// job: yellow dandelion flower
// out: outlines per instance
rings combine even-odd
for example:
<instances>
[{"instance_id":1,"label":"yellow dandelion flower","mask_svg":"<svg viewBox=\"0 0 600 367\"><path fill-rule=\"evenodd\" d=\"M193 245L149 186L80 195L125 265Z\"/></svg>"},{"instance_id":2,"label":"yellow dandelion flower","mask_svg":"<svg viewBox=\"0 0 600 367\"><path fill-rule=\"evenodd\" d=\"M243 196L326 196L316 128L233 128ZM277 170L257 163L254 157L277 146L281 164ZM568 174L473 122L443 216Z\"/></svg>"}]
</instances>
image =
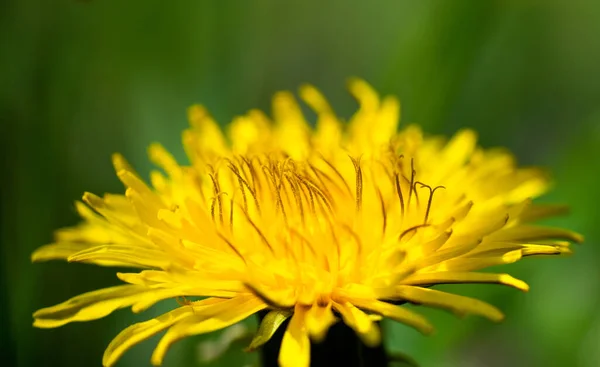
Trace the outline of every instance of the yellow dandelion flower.
<instances>
[{"instance_id":1,"label":"yellow dandelion flower","mask_svg":"<svg viewBox=\"0 0 600 367\"><path fill-rule=\"evenodd\" d=\"M530 200L547 191L548 180L538 168L518 168L510 154L502 150L484 150L477 146L474 131L460 131L450 140L425 137L416 125L397 130L401 106L393 96L381 99L365 81L351 80L349 89L361 105L346 126L314 86L301 87L300 96L317 114L315 129L306 121L293 95L283 91L273 98L273 121L257 110L235 119L224 132L200 105L189 109L190 128L182 134L190 165L180 165L160 144L149 146L150 159L163 171L152 171L149 186L118 153L112 158L117 173L126 188L124 195L110 194L100 197L86 192L76 207L83 220L80 225L57 231L56 241L33 252L33 262L57 259L107 266L131 267L142 271L116 274L125 284L86 293L34 313L35 327L52 328L71 322L98 319L126 306L138 313L165 299L179 298L179 307L151 320L132 325L118 334L105 351L103 365L112 366L130 347L166 329L150 360L159 366L170 346L182 338L225 328L261 311L268 311L249 349L255 349L265 343L285 320L291 317L282 339L279 360L280 366L310 366L310 341L323 341L330 326L340 318L370 347L382 342L377 317L391 318L428 334L434 329L424 317L398 304L406 302L449 310L456 314L477 314L496 321L504 317L497 308L481 301L432 289L432 285L448 283L501 283L527 292L528 285L512 276L478 271L491 266L515 262L525 256L569 254L569 242L580 242L581 236L568 230L534 225L532 221L557 214L563 207L534 205Z\"/></svg>"}]
</instances>

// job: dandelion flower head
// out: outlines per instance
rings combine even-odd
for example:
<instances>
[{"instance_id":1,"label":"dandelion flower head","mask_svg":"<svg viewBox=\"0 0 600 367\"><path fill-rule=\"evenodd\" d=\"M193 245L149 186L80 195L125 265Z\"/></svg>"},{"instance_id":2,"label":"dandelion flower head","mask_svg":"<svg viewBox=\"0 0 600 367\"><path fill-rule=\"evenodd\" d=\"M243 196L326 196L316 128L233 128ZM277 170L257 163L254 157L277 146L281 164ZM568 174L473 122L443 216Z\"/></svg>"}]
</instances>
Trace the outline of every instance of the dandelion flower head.
<instances>
[{"instance_id":1,"label":"dandelion flower head","mask_svg":"<svg viewBox=\"0 0 600 367\"><path fill-rule=\"evenodd\" d=\"M381 98L365 81L352 80L348 87L360 106L347 123L338 117L318 90L311 86L302 86L299 96L317 115L314 125L307 122L295 97L286 91L274 95L272 119L256 109L235 119L223 131L201 105L189 108L190 128L183 133L183 142L190 164L181 165L159 144L150 145L149 157L158 167L147 184L119 154L113 156L114 167L126 193L99 196L87 192L76 206L83 223L57 231L54 243L39 248L32 256L34 262L57 259L133 269L116 275L124 284L85 293L66 302L34 312L34 326L51 329L71 322L98 319L127 306L138 314L162 300L187 297L169 312L148 321L135 324L119 333L104 352L103 364L110 367L133 345L165 330L150 360L160 366L170 345L183 338L224 328L263 310L267 312L249 349L256 349L266 342L288 317L278 360L282 367L307 367L310 363L310 341L323 341L331 324L344 321L369 347L381 343L381 333L377 321L383 317L398 321L427 334L434 329L425 318L400 304L411 303L450 310L457 315L476 314L498 321L504 317L497 308L481 301L433 289L432 285L448 283L497 283L528 291L527 284L506 274L480 272L486 267L511 263L531 255L558 255L570 253L569 244L582 238L569 230L534 225L532 221L560 213L563 207L532 204L532 199L546 192L549 180L538 168L519 168L510 154L502 149L485 150L477 146L475 132L464 129L449 140L424 136L417 125L398 130L400 107L395 97Z\"/></svg>"}]
</instances>

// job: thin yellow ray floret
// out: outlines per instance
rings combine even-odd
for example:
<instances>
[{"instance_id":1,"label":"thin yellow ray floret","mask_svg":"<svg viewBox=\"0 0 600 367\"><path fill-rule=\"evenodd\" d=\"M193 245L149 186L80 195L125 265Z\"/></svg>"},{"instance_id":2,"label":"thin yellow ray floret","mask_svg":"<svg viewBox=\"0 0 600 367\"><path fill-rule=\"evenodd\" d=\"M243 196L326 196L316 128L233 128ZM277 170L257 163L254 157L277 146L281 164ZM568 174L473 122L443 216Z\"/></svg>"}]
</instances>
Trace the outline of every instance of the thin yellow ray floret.
<instances>
[{"instance_id":1,"label":"thin yellow ray floret","mask_svg":"<svg viewBox=\"0 0 600 367\"><path fill-rule=\"evenodd\" d=\"M296 307L290 322L288 325L282 340L281 347L278 360L281 367L305 367L309 365L310 361L310 343L308 333L305 324L306 309L302 307Z\"/></svg>"},{"instance_id":2,"label":"thin yellow ray floret","mask_svg":"<svg viewBox=\"0 0 600 367\"><path fill-rule=\"evenodd\" d=\"M262 301L251 295L241 295L234 298L225 300L221 302L208 305L199 310L194 310L194 315L187 318L171 327L159 342L152 356L151 361L153 365L160 365L169 347L175 342L183 338L194 335L201 334L221 329L236 323L267 307Z\"/></svg>"}]
</instances>

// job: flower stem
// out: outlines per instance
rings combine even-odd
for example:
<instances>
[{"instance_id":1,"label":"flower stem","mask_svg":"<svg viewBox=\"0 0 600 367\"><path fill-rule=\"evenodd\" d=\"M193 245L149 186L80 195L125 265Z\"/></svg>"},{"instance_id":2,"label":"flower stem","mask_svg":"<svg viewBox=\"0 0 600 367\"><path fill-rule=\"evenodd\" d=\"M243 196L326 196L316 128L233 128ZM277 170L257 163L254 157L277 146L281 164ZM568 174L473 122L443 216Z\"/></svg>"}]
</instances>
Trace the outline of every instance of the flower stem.
<instances>
[{"instance_id":1,"label":"flower stem","mask_svg":"<svg viewBox=\"0 0 600 367\"><path fill-rule=\"evenodd\" d=\"M383 367L388 366L388 358L385 350L382 344L374 348L367 347L356 335L354 331L342 322L338 322L330 328L326 338L322 343L311 343L311 367L327 367L334 366L357 367ZM262 347L261 358L262 367L278 367L277 361L280 347L284 332L289 321L284 322L270 340ZM265 315L261 313L259 316L260 320Z\"/></svg>"}]
</instances>

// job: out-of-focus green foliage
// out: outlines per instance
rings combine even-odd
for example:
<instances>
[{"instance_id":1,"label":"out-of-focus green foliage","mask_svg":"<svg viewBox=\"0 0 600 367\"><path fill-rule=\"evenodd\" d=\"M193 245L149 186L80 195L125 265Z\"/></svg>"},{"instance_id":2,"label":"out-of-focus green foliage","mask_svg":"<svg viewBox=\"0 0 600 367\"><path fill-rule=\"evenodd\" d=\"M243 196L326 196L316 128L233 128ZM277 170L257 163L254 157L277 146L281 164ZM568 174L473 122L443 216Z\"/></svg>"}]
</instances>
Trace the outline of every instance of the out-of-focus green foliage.
<instances>
[{"instance_id":1,"label":"out-of-focus green foliage","mask_svg":"<svg viewBox=\"0 0 600 367\"><path fill-rule=\"evenodd\" d=\"M492 302L508 314L505 322L498 325L472 317L462 321L442 312L426 311L439 330L433 337L424 337L401 325L385 324L389 349L409 354L425 366L572 366L593 367L600 366L600 232L598 221L600 162L600 2L588 1L281 1L167 1L153 0L29 1L5 0L0 6L0 92L1 206L0 347L3 366L99 366L103 349L118 331L133 321L146 319L176 305L168 301L139 316L125 310L95 322L68 325L55 330L32 329L31 313L38 308L54 304L82 292L117 283L113 269L63 263L29 264L31 250L50 241L52 230L78 221L71 204L85 190L99 193L122 190L109 164L111 152L122 151L142 173L149 171L144 149L151 141L160 141L183 160L179 137L186 124L185 109L194 102L203 103L223 123L255 106L268 110L271 93L309 82L321 88L340 112L347 117L355 106L343 87L347 76L365 77L380 92L397 94L403 102L403 122L420 122L429 133L451 134L463 126L478 129L483 146L505 145L515 152L521 162L549 167L556 182L555 190L542 200L571 204L572 215L552 222L583 232L587 240L570 259L528 260L504 269L529 282L532 289L526 296L514 290L488 286L458 286L451 289ZM166 366L200 366L200 342L221 338L218 333L178 343L168 355ZM128 352L119 365L126 367L147 365L155 338ZM257 355L246 355L235 344L218 366L249 366ZM255 319L247 325L256 329Z\"/></svg>"}]
</instances>

